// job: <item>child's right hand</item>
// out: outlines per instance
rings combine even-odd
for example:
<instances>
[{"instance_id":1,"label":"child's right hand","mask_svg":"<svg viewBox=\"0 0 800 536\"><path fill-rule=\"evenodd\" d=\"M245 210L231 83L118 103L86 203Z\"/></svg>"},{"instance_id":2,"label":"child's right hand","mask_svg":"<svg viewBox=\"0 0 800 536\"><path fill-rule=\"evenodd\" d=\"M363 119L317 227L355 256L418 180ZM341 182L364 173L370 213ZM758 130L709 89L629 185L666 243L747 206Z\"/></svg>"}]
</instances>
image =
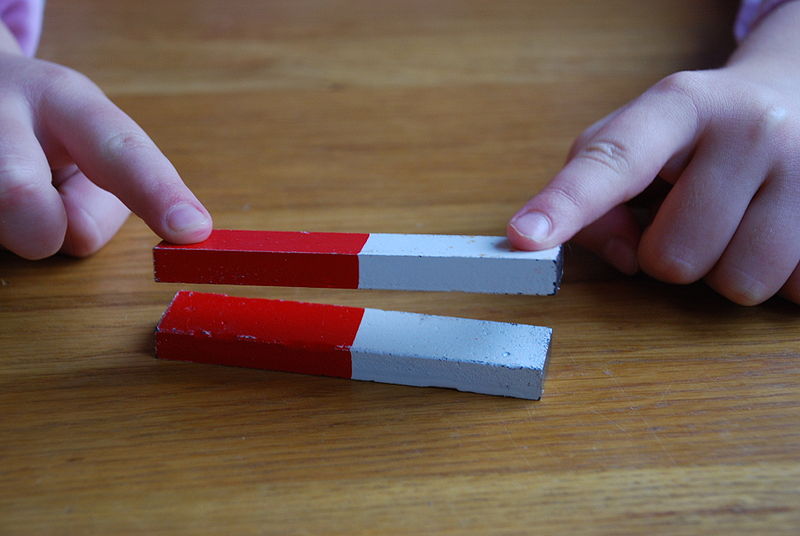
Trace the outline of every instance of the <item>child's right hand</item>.
<instances>
[{"instance_id":1,"label":"child's right hand","mask_svg":"<svg viewBox=\"0 0 800 536\"><path fill-rule=\"evenodd\" d=\"M61 252L78 256L90 255L109 241L128 216L128 208L138 215L162 238L175 243L192 243L205 239L211 231L211 216L185 185L172 165L139 126L108 99L99 88L84 76L68 68L21 55L13 38L5 27L0 23L0 245L26 259L39 259Z\"/></svg>"}]
</instances>

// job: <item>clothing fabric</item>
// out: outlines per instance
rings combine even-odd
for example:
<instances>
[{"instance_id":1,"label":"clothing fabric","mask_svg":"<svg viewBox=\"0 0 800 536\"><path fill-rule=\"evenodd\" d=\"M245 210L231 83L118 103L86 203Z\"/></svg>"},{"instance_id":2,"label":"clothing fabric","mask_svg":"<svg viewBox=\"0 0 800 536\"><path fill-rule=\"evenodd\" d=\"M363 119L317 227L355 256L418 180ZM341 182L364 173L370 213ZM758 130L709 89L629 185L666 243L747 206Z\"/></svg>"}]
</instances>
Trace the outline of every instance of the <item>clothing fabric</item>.
<instances>
[{"instance_id":1,"label":"clothing fabric","mask_svg":"<svg viewBox=\"0 0 800 536\"><path fill-rule=\"evenodd\" d=\"M0 18L17 40L23 52L30 57L34 55L40 38L45 0L0 0ZM734 28L734 33L738 41L743 40L750 31L766 16L779 6L791 0L742 0Z\"/></svg>"},{"instance_id":2,"label":"clothing fabric","mask_svg":"<svg viewBox=\"0 0 800 536\"><path fill-rule=\"evenodd\" d=\"M40 38L45 0L0 0L0 18L15 37L25 55L34 56Z\"/></svg>"},{"instance_id":3,"label":"clothing fabric","mask_svg":"<svg viewBox=\"0 0 800 536\"><path fill-rule=\"evenodd\" d=\"M735 36L738 41L742 41L747 35L759 22L776 8L791 0L742 0L740 8L735 22L734 31Z\"/></svg>"}]
</instances>

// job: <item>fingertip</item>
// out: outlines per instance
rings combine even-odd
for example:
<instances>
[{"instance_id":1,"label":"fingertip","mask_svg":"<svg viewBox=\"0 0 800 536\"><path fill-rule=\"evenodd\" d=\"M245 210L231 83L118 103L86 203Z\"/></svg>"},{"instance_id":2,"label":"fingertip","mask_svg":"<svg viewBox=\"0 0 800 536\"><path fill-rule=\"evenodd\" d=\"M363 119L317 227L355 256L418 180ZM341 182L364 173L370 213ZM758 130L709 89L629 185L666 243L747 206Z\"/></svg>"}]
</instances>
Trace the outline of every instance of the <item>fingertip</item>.
<instances>
[{"instance_id":1,"label":"fingertip","mask_svg":"<svg viewBox=\"0 0 800 536\"><path fill-rule=\"evenodd\" d=\"M107 245L130 215L130 211L120 202L114 198L109 207L89 207L85 208L69 207L69 222L64 242L60 252L73 257L83 258L91 256ZM87 208L95 210L96 214L87 213Z\"/></svg>"},{"instance_id":2,"label":"fingertip","mask_svg":"<svg viewBox=\"0 0 800 536\"><path fill-rule=\"evenodd\" d=\"M779 294L786 299L796 304L800 305L800 265L795 269L792 274L783 286Z\"/></svg>"},{"instance_id":3,"label":"fingertip","mask_svg":"<svg viewBox=\"0 0 800 536\"><path fill-rule=\"evenodd\" d=\"M638 258L641 233L632 210L625 205L618 205L600 218L580 231L574 238L575 242L598 255L623 274L634 275L640 270L640 264Z\"/></svg>"},{"instance_id":4,"label":"fingertip","mask_svg":"<svg viewBox=\"0 0 800 536\"><path fill-rule=\"evenodd\" d=\"M525 250L537 250L546 249L557 245L552 242L552 231L553 227L552 222L547 215L539 211L531 211L519 213L511 219L507 227L507 234L510 241L514 247Z\"/></svg>"},{"instance_id":5,"label":"fingertip","mask_svg":"<svg viewBox=\"0 0 800 536\"><path fill-rule=\"evenodd\" d=\"M70 218L67 231L62 245L60 249L60 253L70 256L80 258L88 257L95 253L105 245L105 241L102 240L100 231L94 219L84 214L78 217L73 214Z\"/></svg>"},{"instance_id":6,"label":"fingertip","mask_svg":"<svg viewBox=\"0 0 800 536\"><path fill-rule=\"evenodd\" d=\"M26 260L35 261L41 260L57 254L63 241L58 240L55 242L41 243L36 245L28 246L7 246L7 249L13 253Z\"/></svg>"},{"instance_id":7,"label":"fingertip","mask_svg":"<svg viewBox=\"0 0 800 536\"><path fill-rule=\"evenodd\" d=\"M27 184L6 193L0 200L0 243L10 251L27 260L40 260L51 256L58 252L63 243L67 225L67 219L65 210L55 189L48 185L41 187L36 184Z\"/></svg>"},{"instance_id":8,"label":"fingertip","mask_svg":"<svg viewBox=\"0 0 800 536\"><path fill-rule=\"evenodd\" d=\"M20 233L20 236L25 236L25 240L3 240L3 246L23 259L34 261L41 260L52 256L58 253L64 241L64 233L59 229L51 228L45 233L37 233L35 237L30 237L28 233Z\"/></svg>"},{"instance_id":9,"label":"fingertip","mask_svg":"<svg viewBox=\"0 0 800 536\"><path fill-rule=\"evenodd\" d=\"M638 272L639 268L636 249L625 240L619 237L611 237L605 244L602 249L602 257L619 271L624 274L629 275L634 275Z\"/></svg>"},{"instance_id":10,"label":"fingertip","mask_svg":"<svg viewBox=\"0 0 800 536\"><path fill-rule=\"evenodd\" d=\"M200 242L208 238L212 230L212 218L206 209L198 204L182 202L171 207L167 212L165 219L166 224L163 233L159 233L161 237L170 242L178 244L187 244Z\"/></svg>"}]
</instances>

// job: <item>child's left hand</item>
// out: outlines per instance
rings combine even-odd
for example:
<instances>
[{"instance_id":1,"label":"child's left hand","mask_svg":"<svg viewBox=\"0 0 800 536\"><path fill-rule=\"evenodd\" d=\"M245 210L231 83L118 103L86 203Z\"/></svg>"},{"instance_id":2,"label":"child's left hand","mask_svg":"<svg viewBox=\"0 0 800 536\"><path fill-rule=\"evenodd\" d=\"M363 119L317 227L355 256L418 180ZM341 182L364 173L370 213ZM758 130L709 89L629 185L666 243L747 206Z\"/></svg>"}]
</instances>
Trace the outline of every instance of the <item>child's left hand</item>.
<instances>
[{"instance_id":1,"label":"child's left hand","mask_svg":"<svg viewBox=\"0 0 800 536\"><path fill-rule=\"evenodd\" d=\"M678 73L667 77L632 102L593 125L576 140L565 167L509 221L509 240L520 249L545 249L574 238L624 272L632 274L640 268L656 278L673 283L689 283L702 278L719 293L740 304L755 305L778 293L800 304L800 81L800 2L788 2L760 24L722 70ZM643 232L626 202L641 193L658 175L673 184L650 225Z\"/></svg>"}]
</instances>

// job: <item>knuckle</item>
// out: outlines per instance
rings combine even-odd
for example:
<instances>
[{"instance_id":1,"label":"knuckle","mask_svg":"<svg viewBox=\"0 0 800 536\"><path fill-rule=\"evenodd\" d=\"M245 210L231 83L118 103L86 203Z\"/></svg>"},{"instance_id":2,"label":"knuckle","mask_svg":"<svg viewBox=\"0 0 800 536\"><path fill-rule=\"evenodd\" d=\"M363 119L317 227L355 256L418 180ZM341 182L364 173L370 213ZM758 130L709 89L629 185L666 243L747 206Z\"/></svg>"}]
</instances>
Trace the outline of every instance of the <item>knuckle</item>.
<instances>
[{"instance_id":1,"label":"knuckle","mask_svg":"<svg viewBox=\"0 0 800 536\"><path fill-rule=\"evenodd\" d=\"M740 268L726 264L715 269L707 279L707 283L720 294L737 304L747 306L758 305L771 297L774 292L769 285L755 274Z\"/></svg>"},{"instance_id":2,"label":"knuckle","mask_svg":"<svg viewBox=\"0 0 800 536\"><path fill-rule=\"evenodd\" d=\"M680 71L669 75L662 79L653 86L653 90L662 93L675 95L687 98L694 102L697 97L703 94L707 85L706 74L698 71Z\"/></svg>"},{"instance_id":3,"label":"knuckle","mask_svg":"<svg viewBox=\"0 0 800 536\"><path fill-rule=\"evenodd\" d=\"M570 146L567 155L568 160L572 158L577 154L580 149L587 141L585 132L574 140Z\"/></svg>"},{"instance_id":4,"label":"knuckle","mask_svg":"<svg viewBox=\"0 0 800 536\"><path fill-rule=\"evenodd\" d=\"M650 91L662 97L673 99L682 104L684 109L691 111L696 118L702 117L701 110L707 108L709 97L708 90L709 84L707 72L695 71L679 71L662 79L653 86Z\"/></svg>"},{"instance_id":5,"label":"knuckle","mask_svg":"<svg viewBox=\"0 0 800 536\"><path fill-rule=\"evenodd\" d=\"M630 172L632 168L632 163L631 150L629 146L617 139L611 138L598 138L587 143L577 154L576 158L587 160L601 165L616 174L625 174Z\"/></svg>"},{"instance_id":6,"label":"knuckle","mask_svg":"<svg viewBox=\"0 0 800 536\"><path fill-rule=\"evenodd\" d=\"M581 193L579 185L573 185L569 187L552 185L547 190L547 197L549 198L551 206L555 206L562 207L566 204L570 208L569 212L574 212L581 213L586 203L583 200L585 196Z\"/></svg>"},{"instance_id":7,"label":"knuckle","mask_svg":"<svg viewBox=\"0 0 800 536\"><path fill-rule=\"evenodd\" d=\"M668 283L677 284L689 284L697 281L702 277L694 263L684 257L668 254L663 254L649 262L642 262L643 271L655 278Z\"/></svg>"},{"instance_id":8,"label":"knuckle","mask_svg":"<svg viewBox=\"0 0 800 536\"><path fill-rule=\"evenodd\" d=\"M96 89L95 85L88 77L77 71L65 66L49 62L42 61L40 68L40 74L46 80L45 91L45 95L55 92L62 92L67 91L79 94L91 88Z\"/></svg>"},{"instance_id":9,"label":"knuckle","mask_svg":"<svg viewBox=\"0 0 800 536\"><path fill-rule=\"evenodd\" d=\"M37 196L41 188L39 171L33 166L20 163L8 163L0 165L0 207L4 208L17 207L33 197Z\"/></svg>"},{"instance_id":10,"label":"knuckle","mask_svg":"<svg viewBox=\"0 0 800 536\"><path fill-rule=\"evenodd\" d=\"M142 132L130 130L115 133L102 143L102 150L104 155L111 158L115 158L121 155L150 150L154 145L148 136Z\"/></svg>"},{"instance_id":11,"label":"knuckle","mask_svg":"<svg viewBox=\"0 0 800 536\"><path fill-rule=\"evenodd\" d=\"M770 89L766 88L757 88L750 91L748 99L745 104L744 135L748 141L754 142L788 135L789 121L792 115L789 107L785 105L780 96Z\"/></svg>"},{"instance_id":12,"label":"knuckle","mask_svg":"<svg viewBox=\"0 0 800 536\"><path fill-rule=\"evenodd\" d=\"M651 228L650 232L645 232L640 247L639 260L642 270L650 276L662 281L673 284L689 284L697 281L705 275L707 268L700 265L697 253L687 245L681 246L670 244L670 236L654 235Z\"/></svg>"},{"instance_id":13,"label":"knuckle","mask_svg":"<svg viewBox=\"0 0 800 536\"><path fill-rule=\"evenodd\" d=\"M582 132L572 143L569 149L568 154L570 158L574 157L583 147L589 143L592 138L593 132L589 129Z\"/></svg>"}]
</instances>

